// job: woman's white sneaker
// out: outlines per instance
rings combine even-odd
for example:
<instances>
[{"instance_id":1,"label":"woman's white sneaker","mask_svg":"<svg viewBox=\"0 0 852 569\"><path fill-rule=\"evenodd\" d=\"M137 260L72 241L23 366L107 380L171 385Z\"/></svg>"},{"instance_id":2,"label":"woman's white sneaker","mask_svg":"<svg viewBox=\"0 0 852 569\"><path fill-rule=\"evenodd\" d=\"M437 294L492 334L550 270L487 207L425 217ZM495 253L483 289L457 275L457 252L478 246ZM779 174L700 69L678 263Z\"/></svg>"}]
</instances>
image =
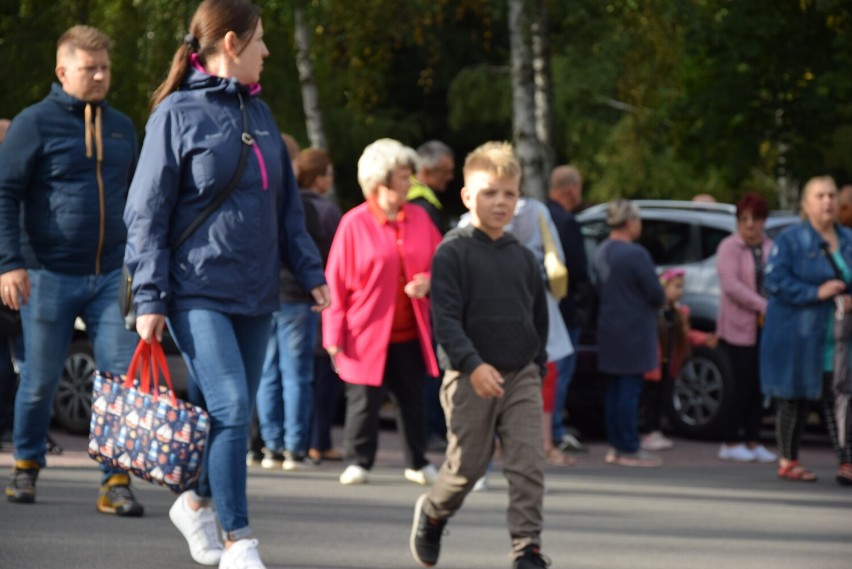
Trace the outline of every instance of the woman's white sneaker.
<instances>
[{"instance_id":1,"label":"woman's white sneaker","mask_svg":"<svg viewBox=\"0 0 852 569\"><path fill-rule=\"evenodd\" d=\"M192 491L188 491L181 494L169 510L169 516L172 522L183 535L187 541L192 559L201 565L212 566L219 564L222 556L223 547L220 541L215 515L212 509L208 507L203 507L194 512L187 502Z\"/></svg>"},{"instance_id":2,"label":"woman's white sneaker","mask_svg":"<svg viewBox=\"0 0 852 569\"><path fill-rule=\"evenodd\" d=\"M349 465L339 477L339 482L343 485L355 485L366 484L368 481L368 474L366 469L358 465Z\"/></svg>"},{"instance_id":3,"label":"woman's white sneaker","mask_svg":"<svg viewBox=\"0 0 852 569\"><path fill-rule=\"evenodd\" d=\"M418 470L407 468L404 472L404 478L408 481L419 485L426 486L434 484L438 477L438 473L434 466L428 463L427 465Z\"/></svg>"},{"instance_id":4,"label":"woman's white sneaker","mask_svg":"<svg viewBox=\"0 0 852 569\"><path fill-rule=\"evenodd\" d=\"M258 542L256 539L242 539L235 542L223 552L219 564L219 569L267 569L259 557L257 548Z\"/></svg>"},{"instance_id":5,"label":"woman's white sneaker","mask_svg":"<svg viewBox=\"0 0 852 569\"><path fill-rule=\"evenodd\" d=\"M755 456L757 462L764 463L771 463L775 462L778 458L776 454L768 450L765 446L761 445L757 445L755 448L750 449Z\"/></svg>"},{"instance_id":6,"label":"woman's white sneaker","mask_svg":"<svg viewBox=\"0 0 852 569\"><path fill-rule=\"evenodd\" d=\"M733 446L728 446L723 443L720 447L718 454L718 459L727 460L738 462L752 462L756 460L756 454L744 444L740 444Z\"/></svg>"}]
</instances>

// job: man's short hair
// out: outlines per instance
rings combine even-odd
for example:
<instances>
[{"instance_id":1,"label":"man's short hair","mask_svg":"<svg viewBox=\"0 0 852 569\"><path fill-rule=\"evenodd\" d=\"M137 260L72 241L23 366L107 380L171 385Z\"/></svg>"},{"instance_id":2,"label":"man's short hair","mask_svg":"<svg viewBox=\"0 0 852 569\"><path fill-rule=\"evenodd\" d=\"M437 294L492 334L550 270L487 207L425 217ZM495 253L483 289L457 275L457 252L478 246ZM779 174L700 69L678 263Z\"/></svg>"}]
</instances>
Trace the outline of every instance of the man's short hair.
<instances>
[{"instance_id":1,"label":"man's short hair","mask_svg":"<svg viewBox=\"0 0 852 569\"><path fill-rule=\"evenodd\" d=\"M418 160L418 169L430 169L436 167L441 157L446 156L454 159L454 154L451 148L443 142L436 140L432 140L422 144L417 148Z\"/></svg>"},{"instance_id":2,"label":"man's short hair","mask_svg":"<svg viewBox=\"0 0 852 569\"><path fill-rule=\"evenodd\" d=\"M581 185L582 181L582 176L577 168L569 165L556 166L551 172L550 187L553 188L564 188Z\"/></svg>"},{"instance_id":3,"label":"man's short hair","mask_svg":"<svg viewBox=\"0 0 852 569\"><path fill-rule=\"evenodd\" d=\"M89 51L95 51L110 50L112 46L112 41L105 33L94 27L85 25L77 25L72 27L62 34L57 43L57 56L60 57L63 51L72 53L78 49Z\"/></svg>"},{"instance_id":4,"label":"man's short hair","mask_svg":"<svg viewBox=\"0 0 852 569\"><path fill-rule=\"evenodd\" d=\"M521 165L514 152L511 144L507 142L492 141L483 144L472 151L466 158L463 170L465 176L476 171L483 171L494 175L500 178L507 177L520 177L522 170Z\"/></svg>"}]
</instances>

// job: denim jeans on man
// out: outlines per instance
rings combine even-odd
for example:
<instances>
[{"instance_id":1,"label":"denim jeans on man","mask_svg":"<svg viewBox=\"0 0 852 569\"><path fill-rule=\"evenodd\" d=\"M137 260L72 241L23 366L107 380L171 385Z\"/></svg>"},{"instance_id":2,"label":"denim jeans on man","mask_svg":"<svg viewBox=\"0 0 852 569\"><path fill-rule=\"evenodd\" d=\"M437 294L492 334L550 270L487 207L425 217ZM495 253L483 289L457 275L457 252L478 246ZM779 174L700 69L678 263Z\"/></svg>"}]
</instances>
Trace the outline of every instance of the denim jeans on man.
<instances>
[{"instance_id":1,"label":"denim jeans on man","mask_svg":"<svg viewBox=\"0 0 852 569\"><path fill-rule=\"evenodd\" d=\"M286 450L304 454L308 449L313 402L314 354L318 331L319 314L311 310L312 304L303 302L283 302L279 311L273 315L272 330L266 352L266 357L257 398L257 411L261 432L266 448L272 451Z\"/></svg>"},{"instance_id":2,"label":"denim jeans on man","mask_svg":"<svg viewBox=\"0 0 852 569\"><path fill-rule=\"evenodd\" d=\"M246 484L247 475L245 459L248 445L248 430L253 404L261 374L270 326L270 316L233 316L206 309L192 309L171 314L168 321L172 335L186 362L190 372L204 396L211 426L198 485L195 491L203 499L213 497L221 526L231 541L251 536L247 511Z\"/></svg>"},{"instance_id":3,"label":"denim jeans on man","mask_svg":"<svg viewBox=\"0 0 852 569\"><path fill-rule=\"evenodd\" d=\"M623 453L632 453L639 450L638 424L638 415L639 401L643 387L643 375L621 375L619 376L609 376L605 405L605 422L607 438L610 446Z\"/></svg>"},{"instance_id":4,"label":"denim jeans on man","mask_svg":"<svg viewBox=\"0 0 852 569\"><path fill-rule=\"evenodd\" d=\"M117 302L120 269L101 275L68 275L41 269L30 269L31 292L28 302L21 307L26 364L21 370L20 384L16 395L13 439L16 460L31 460L44 467L47 435L54 395L60 379L77 317L81 317L93 346L95 363L98 369L120 373L126 372L138 340L135 333L126 330ZM114 471L102 466L105 481Z\"/></svg>"},{"instance_id":5,"label":"denim jeans on man","mask_svg":"<svg viewBox=\"0 0 852 569\"><path fill-rule=\"evenodd\" d=\"M571 343L575 350L569 355L563 358L556 363L557 369L557 383L556 392L552 416L552 440L554 444L558 445L566 433L564 422L564 411L569 387L576 367L578 351L578 343L580 332L580 327L568 327L568 331Z\"/></svg>"}]
</instances>

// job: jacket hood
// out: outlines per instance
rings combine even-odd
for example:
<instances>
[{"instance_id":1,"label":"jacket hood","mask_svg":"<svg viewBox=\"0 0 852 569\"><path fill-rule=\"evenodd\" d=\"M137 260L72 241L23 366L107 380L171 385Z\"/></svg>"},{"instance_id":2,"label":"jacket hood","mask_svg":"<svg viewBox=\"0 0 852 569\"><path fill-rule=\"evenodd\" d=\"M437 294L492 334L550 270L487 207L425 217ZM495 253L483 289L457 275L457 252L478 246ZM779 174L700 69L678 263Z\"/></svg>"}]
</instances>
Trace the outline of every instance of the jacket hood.
<instances>
[{"instance_id":1,"label":"jacket hood","mask_svg":"<svg viewBox=\"0 0 852 569\"><path fill-rule=\"evenodd\" d=\"M82 112L88 103L69 94L63 90L61 84L54 82L51 87L51 91L48 98L67 110L74 112ZM98 102L91 102L92 105L101 107L105 110L107 106L106 99Z\"/></svg>"},{"instance_id":2,"label":"jacket hood","mask_svg":"<svg viewBox=\"0 0 852 569\"><path fill-rule=\"evenodd\" d=\"M505 247L515 243L519 243L516 237L509 232L505 232L501 237L495 240L488 236L487 234L468 223L462 226L456 227L445 235L444 241L449 241L464 237L472 237L476 240L485 244L499 248Z\"/></svg>"}]
</instances>

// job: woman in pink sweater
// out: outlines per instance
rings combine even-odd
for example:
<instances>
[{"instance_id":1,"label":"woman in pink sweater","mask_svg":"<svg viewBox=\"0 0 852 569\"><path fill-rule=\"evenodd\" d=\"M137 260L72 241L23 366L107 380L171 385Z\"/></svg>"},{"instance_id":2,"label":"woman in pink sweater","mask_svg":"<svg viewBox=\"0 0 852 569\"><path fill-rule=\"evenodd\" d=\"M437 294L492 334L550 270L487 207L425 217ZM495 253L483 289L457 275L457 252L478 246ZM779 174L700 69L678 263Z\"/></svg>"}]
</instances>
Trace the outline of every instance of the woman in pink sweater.
<instances>
[{"instance_id":1,"label":"woman in pink sweater","mask_svg":"<svg viewBox=\"0 0 852 569\"><path fill-rule=\"evenodd\" d=\"M773 244L763 231L768 214L768 206L764 198L756 194L746 192L737 203L737 230L720 243L717 250L717 268L722 292L716 333L728 355L735 381L735 406L728 425L728 432L718 454L719 459L743 462L774 462L777 456L759 443L763 398L761 393L758 365L758 351L763 320L767 305L763 284L763 268Z\"/></svg>"},{"instance_id":2,"label":"woman in pink sweater","mask_svg":"<svg viewBox=\"0 0 852 569\"><path fill-rule=\"evenodd\" d=\"M407 480L422 485L430 484L437 476L436 470L425 458L426 435L423 402L423 382L426 374L437 376L438 368L431 340L429 301L431 260L441 238L424 209L405 203L417 157L413 150L392 139L381 139L366 147L358 163L358 180L366 200L343 216L330 250L326 274L332 296L332 308L323 314L323 343L346 386L347 409L344 427L344 456L347 466L339 478L342 485L361 484L368 482L368 472L373 465L378 443L379 411L388 392L396 403L398 427L403 439L407 466L404 475Z\"/></svg>"}]
</instances>

